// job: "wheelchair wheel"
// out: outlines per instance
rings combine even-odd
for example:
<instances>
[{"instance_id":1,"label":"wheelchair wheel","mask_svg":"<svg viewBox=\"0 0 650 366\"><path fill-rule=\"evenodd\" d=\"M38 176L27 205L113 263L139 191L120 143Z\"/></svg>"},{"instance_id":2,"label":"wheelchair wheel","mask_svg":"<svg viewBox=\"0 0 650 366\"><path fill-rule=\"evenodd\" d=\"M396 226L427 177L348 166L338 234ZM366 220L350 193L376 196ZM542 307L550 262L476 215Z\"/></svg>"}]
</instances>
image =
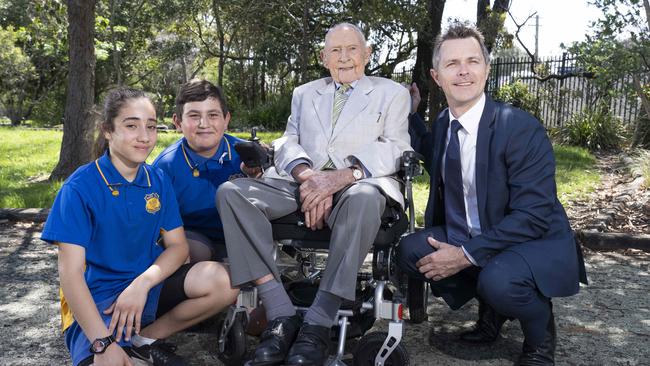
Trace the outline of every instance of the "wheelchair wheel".
<instances>
[{"instance_id":1,"label":"wheelchair wheel","mask_svg":"<svg viewBox=\"0 0 650 366\"><path fill-rule=\"evenodd\" d=\"M387 332L373 332L367 334L359 340L356 350L353 355L354 359L354 366L374 366L375 359L387 336ZM401 342L392 352L384 364L386 366L409 366L409 358L406 349Z\"/></svg>"},{"instance_id":2,"label":"wheelchair wheel","mask_svg":"<svg viewBox=\"0 0 650 366\"><path fill-rule=\"evenodd\" d=\"M418 279L408 278L407 299L409 314L409 318L411 323L419 324L426 320L427 320L427 283Z\"/></svg>"},{"instance_id":3,"label":"wheelchair wheel","mask_svg":"<svg viewBox=\"0 0 650 366\"><path fill-rule=\"evenodd\" d=\"M243 363L246 352L246 336L244 328L245 318L245 314L241 312L236 315L230 330L226 335L225 346L224 352L218 355L218 357L225 365L230 366L242 365Z\"/></svg>"}]
</instances>

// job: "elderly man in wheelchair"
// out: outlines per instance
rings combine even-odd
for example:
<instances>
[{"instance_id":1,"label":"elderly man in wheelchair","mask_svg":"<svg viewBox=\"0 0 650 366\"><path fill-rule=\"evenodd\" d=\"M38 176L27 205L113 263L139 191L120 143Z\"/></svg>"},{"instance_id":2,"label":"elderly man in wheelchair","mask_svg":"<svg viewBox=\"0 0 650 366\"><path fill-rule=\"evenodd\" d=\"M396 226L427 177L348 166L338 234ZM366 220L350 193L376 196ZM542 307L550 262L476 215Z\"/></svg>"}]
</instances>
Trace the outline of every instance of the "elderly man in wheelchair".
<instances>
[{"instance_id":1,"label":"elderly man in wheelchair","mask_svg":"<svg viewBox=\"0 0 650 366\"><path fill-rule=\"evenodd\" d=\"M323 216L323 224L304 203L308 201L310 191L301 188L312 181L295 173L296 180L277 179L279 167L283 164L281 157L288 139L286 135L274 143L275 159L267 157L266 150L254 141L235 145L245 164L250 167L262 165L265 169L264 177L259 179L239 179L223 184L217 194L217 203L224 225L233 285L244 286L237 303L231 308L222 327L220 341L220 358L227 364L242 364L246 349L244 330L248 310L256 306L260 297L269 323L261 335L260 342L248 365L342 365L346 338L363 336L376 319L388 319L388 332L367 333L359 342L354 353L355 365L408 365L408 354L400 342L403 330L402 305L406 297L415 302L413 311L424 313L422 288L411 289L411 294L405 296L406 286L395 273L391 260L394 247L409 227L403 205L409 205L410 232L414 224L411 187L412 178L422 172L414 152L405 148L396 159L390 176L375 178L355 177L354 167L322 171L308 169L310 176L316 175L332 184L332 210ZM277 267L278 248L298 261L298 275L283 275ZM316 269L314 251L327 250L327 263L324 270ZM371 247L372 251L372 273L358 273ZM338 339L338 347L332 357L331 338ZM398 194L394 196L384 194L394 185ZM294 173L302 169L293 167Z\"/></svg>"},{"instance_id":2,"label":"elderly man in wheelchair","mask_svg":"<svg viewBox=\"0 0 650 366\"><path fill-rule=\"evenodd\" d=\"M370 60L371 48L367 45L363 32L353 24L341 23L329 28L321 55L323 65L329 70L330 76L303 84L294 90L289 117L284 135L274 142L274 165L265 170L262 179L241 178L222 184L217 193L217 205L223 224L233 287L253 283L265 310L268 324L261 337L250 364L255 365L308 365L321 366L328 361L331 328L338 322L343 300L354 301L357 293L357 274L382 225L382 216L387 208L404 206L404 200L396 174L400 169L400 158L405 151L411 150L408 129L408 116L411 105L409 92L402 86L388 79L364 75L365 66ZM318 283L318 289L303 318L298 314L282 282L275 259L273 222L299 210L304 227L315 231L328 227L327 263ZM387 341L381 352L387 355L399 342L399 337ZM384 309L383 291L377 300Z\"/></svg>"}]
</instances>

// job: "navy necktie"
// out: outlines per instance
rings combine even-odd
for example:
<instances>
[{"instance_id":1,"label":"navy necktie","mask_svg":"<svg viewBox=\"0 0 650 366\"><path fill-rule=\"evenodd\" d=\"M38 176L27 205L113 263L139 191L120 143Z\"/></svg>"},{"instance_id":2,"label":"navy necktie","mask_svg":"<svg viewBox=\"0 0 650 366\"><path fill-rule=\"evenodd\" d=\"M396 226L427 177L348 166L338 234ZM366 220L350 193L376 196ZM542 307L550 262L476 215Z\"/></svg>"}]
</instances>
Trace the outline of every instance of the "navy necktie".
<instances>
[{"instance_id":1,"label":"navy necktie","mask_svg":"<svg viewBox=\"0 0 650 366\"><path fill-rule=\"evenodd\" d=\"M461 165L460 147L458 135L458 132L462 127L458 120L452 120L450 127L450 137L446 152L445 165L445 179L444 192L445 214L448 243L459 246L464 244L469 238L464 200L464 196Z\"/></svg>"}]
</instances>

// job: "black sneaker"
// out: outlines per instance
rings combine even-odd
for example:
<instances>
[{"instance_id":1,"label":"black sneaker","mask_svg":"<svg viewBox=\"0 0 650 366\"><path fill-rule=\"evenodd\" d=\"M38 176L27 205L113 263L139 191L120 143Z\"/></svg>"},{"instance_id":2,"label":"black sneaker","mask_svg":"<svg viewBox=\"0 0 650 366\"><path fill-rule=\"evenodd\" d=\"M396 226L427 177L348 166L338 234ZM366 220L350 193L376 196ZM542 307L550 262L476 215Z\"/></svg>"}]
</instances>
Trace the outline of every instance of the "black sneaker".
<instances>
[{"instance_id":1,"label":"black sneaker","mask_svg":"<svg viewBox=\"0 0 650 366\"><path fill-rule=\"evenodd\" d=\"M188 365L184 359L176 354L175 355L176 346L166 343L161 340L157 340L149 345L138 347L133 346L132 351L135 357L146 361L153 366L186 366Z\"/></svg>"}]
</instances>

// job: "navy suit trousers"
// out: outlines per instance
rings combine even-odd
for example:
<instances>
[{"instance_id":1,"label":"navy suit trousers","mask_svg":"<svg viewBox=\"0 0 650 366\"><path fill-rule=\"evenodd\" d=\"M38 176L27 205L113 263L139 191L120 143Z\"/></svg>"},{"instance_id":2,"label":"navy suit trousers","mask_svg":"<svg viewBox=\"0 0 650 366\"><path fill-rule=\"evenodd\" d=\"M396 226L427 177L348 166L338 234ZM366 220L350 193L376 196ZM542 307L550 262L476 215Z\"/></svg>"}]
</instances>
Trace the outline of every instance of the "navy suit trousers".
<instances>
[{"instance_id":1,"label":"navy suit trousers","mask_svg":"<svg viewBox=\"0 0 650 366\"><path fill-rule=\"evenodd\" d=\"M551 315L550 299L541 294L536 285L531 271L525 260L517 253L506 250L491 258L486 266L482 267L472 266L450 277L437 281L427 279L418 270L415 264L421 258L436 250L428 244L426 238L430 236L439 241L446 242L447 238L444 226L435 226L412 234L402 239L397 251L397 262L399 267L412 277L421 279L430 283L432 293L438 297L442 297L449 306L455 310L459 308L474 297L480 297L497 312L502 315L519 319L527 342L532 345L537 345L543 342L545 331Z\"/></svg>"}]
</instances>

